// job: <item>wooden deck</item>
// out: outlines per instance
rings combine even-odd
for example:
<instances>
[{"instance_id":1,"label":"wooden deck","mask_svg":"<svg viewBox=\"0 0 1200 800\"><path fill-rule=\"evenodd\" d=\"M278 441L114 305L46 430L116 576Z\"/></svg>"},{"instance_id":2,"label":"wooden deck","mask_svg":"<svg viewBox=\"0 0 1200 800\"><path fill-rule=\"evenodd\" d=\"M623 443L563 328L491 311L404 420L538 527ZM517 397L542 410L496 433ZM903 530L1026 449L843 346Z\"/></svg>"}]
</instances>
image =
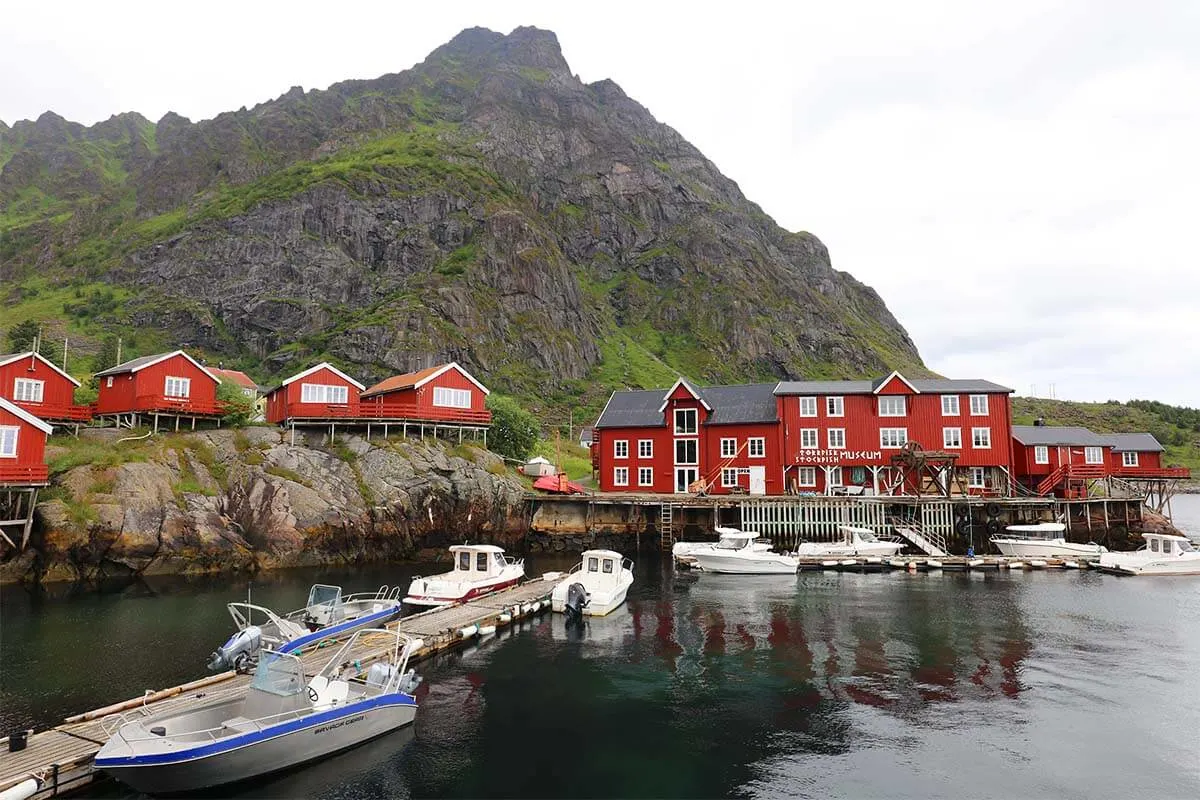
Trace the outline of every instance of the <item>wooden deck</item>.
<instances>
[{"instance_id":1,"label":"wooden deck","mask_svg":"<svg viewBox=\"0 0 1200 800\"><path fill-rule=\"evenodd\" d=\"M151 694L147 699L136 698L73 716L49 730L30 735L26 748L14 753L8 751L8 739L0 739L0 792L32 777L40 783L35 798L46 798L79 788L96 779L91 763L103 743L109 738L104 726L115 724L120 713L146 707L158 712L182 709L198 702L209 702L244 692L251 677L230 671ZM500 627L549 609L548 599L555 583L536 579L512 588L451 607L433 609L400 619L388 626L422 642L409 661L415 662L441 651L476 640L479 628L492 625ZM322 668L333 652L328 641L305 648L300 654L306 673L313 675ZM366 664L387 653L389 645L366 638L350 656Z\"/></svg>"}]
</instances>

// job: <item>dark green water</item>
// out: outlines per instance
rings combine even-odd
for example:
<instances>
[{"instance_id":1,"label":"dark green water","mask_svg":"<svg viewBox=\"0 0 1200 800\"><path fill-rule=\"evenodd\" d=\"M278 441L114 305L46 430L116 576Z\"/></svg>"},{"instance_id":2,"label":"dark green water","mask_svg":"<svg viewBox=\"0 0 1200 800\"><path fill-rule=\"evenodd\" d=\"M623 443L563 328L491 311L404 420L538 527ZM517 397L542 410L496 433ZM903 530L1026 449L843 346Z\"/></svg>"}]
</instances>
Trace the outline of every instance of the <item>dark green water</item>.
<instances>
[{"instance_id":1,"label":"dark green water","mask_svg":"<svg viewBox=\"0 0 1200 800\"><path fill-rule=\"evenodd\" d=\"M241 797L846 797L983 797L1006 798L1197 797L1200 787L1200 578L1121 579L1090 573L891 574L740 577L676 573L665 563L642 558L627 605L577 635L565 632L562 617L547 615L462 652L425 663L417 725L339 756L238 790ZM123 592L32 599L20 590L3 591L3 723L44 725L70 713L195 677L203 671L201 661L230 628L222 603L243 596L246 586L165 581ZM394 567L358 572L287 573L255 586L255 601L294 608L316 576L355 590L402 579L415 570ZM564 565L544 560L530 565L532 574ZM123 797L111 783L96 793Z\"/></svg>"}]
</instances>

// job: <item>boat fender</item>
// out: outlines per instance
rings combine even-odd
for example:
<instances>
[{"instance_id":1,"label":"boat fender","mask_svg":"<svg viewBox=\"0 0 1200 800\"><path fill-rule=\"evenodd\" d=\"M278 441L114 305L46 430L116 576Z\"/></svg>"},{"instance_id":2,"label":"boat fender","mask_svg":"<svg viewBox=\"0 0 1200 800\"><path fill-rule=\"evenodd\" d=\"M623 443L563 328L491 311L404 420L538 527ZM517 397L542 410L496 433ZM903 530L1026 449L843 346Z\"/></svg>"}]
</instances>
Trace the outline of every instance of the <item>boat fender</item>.
<instances>
[{"instance_id":1,"label":"boat fender","mask_svg":"<svg viewBox=\"0 0 1200 800\"><path fill-rule=\"evenodd\" d=\"M491 635L495 633L497 629L495 625L486 626L480 627L479 632L480 636L487 636Z\"/></svg>"},{"instance_id":2,"label":"boat fender","mask_svg":"<svg viewBox=\"0 0 1200 800\"><path fill-rule=\"evenodd\" d=\"M459 634L464 638L470 638L480 631L477 625L472 624L461 629Z\"/></svg>"},{"instance_id":3,"label":"boat fender","mask_svg":"<svg viewBox=\"0 0 1200 800\"><path fill-rule=\"evenodd\" d=\"M998 503L990 502L985 505L985 512L988 517L998 517L1000 513L1001 509Z\"/></svg>"},{"instance_id":4,"label":"boat fender","mask_svg":"<svg viewBox=\"0 0 1200 800\"><path fill-rule=\"evenodd\" d=\"M989 534L996 534L1000 532L1001 528L999 520L991 519L986 523L986 529Z\"/></svg>"},{"instance_id":5,"label":"boat fender","mask_svg":"<svg viewBox=\"0 0 1200 800\"><path fill-rule=\"evenodd\" d=\"M927 567L931 569L940 569L943 567L943 563L941 561L934 559L928 559L926 562Z\"/></svg>"},{"instance_id":6,"label":"boat fender","mask_svg":"<svg viewBox=\"0 0 1200 800\"><path fill-rule=\"evenodd\" d=\"M411 654L425 647L423 639L413 639L409 641L408 649L408 653Z\"/></svg>"},{"instance_id":7,"label":"boat fender","mask_svg":"<svg viewBox=\"0 0 1200 800\"><path fill-rule=\"evenodd\" d=\"M512 615L506 612L499 615L498 619L500 624L506 624L510 623L512 619Z\"/></svg>"},{"instance_id":8,"label":"boat fender","mask_svg":"<svg viewBox=\"0 0 1200 800\"><path fill-rule=\"evenodd\" d=\"M965 518L958 521L955 526L955 530L961 535L969 535L971 528L971 522L969 518Z\"/></svg>"},{"instance_id":9,"label":"boat fender","mask_svg":"<svg viewBox=\"0 0 1200 800\"><path fill-rule=\"evenodd\" d=\"M836 560L824 560L820 563L822 567L835 567L839 565L839 562Z\"/></svg>"},{"instance_id":10,"label":"boat fender","mask_svg":"<svg viewBox=\"0 0 1200 800\"><path fill-rule=\"evenodd\" d=\"M6 789L0 793L0 800L26 800L38 792L40 785L38 779L31 777Z\"/></svg>"}]
</instances>

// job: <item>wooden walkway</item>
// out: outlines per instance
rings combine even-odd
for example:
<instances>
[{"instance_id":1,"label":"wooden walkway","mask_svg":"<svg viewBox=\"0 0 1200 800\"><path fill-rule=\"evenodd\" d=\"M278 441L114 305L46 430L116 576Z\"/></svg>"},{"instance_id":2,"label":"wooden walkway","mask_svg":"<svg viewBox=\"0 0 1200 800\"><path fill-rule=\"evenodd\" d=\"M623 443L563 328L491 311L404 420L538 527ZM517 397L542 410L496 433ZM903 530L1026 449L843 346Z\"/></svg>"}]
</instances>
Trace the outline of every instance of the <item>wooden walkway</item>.
<instances>
[{"instance_id":1,"label":"wooden walkway","mask_svg":"<svg viewBox=\"0 0 1200 800\"><path fill-rule=\"evenodd\" d=\"M244 692L252 677L229 671L148 695L73 716L53 728L29 736L26 749L9 753L7 739L0 739L0 793L33 777L39 784L34 799L47 798L82 787L98 777L91 767L95 755L109 736L104 727L115 725L121 713L147 707L156 713L181 709L196 703L218 700ZM433 609L403 618L387 626L422 642L410 659L410 663L479 638L479 628L502 627L549 609L549 597L555 583L536 579L513 588L450 607ZM333 653L329 641L305 648L300 654L306 673L313 675L323 667ZM365 639L349 656L366 664L386 654L390 645Z\"/></svg>"}]
</instances>

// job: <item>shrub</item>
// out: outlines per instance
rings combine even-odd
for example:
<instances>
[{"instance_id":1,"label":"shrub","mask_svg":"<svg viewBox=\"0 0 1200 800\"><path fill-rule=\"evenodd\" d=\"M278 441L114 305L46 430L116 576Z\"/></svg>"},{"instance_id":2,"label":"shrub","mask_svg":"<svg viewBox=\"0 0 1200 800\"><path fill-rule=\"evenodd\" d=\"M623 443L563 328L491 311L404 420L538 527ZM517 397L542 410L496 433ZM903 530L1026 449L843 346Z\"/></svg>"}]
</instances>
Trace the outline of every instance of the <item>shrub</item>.
<instances>
[{"instance_id":1,"label":"shrub","mask_svg":"<svg viewBox=\"0 0 1200 800\"><path fill-rule=\"evenodd\" d=\"M524 461L530 454L539 436L539 428L536 418L517 403L513 398L493 394L488 397L487 406L492 414L492 424L488 436L488 446L493 452L510 459Z\"/></svg>"}]
</instances>

